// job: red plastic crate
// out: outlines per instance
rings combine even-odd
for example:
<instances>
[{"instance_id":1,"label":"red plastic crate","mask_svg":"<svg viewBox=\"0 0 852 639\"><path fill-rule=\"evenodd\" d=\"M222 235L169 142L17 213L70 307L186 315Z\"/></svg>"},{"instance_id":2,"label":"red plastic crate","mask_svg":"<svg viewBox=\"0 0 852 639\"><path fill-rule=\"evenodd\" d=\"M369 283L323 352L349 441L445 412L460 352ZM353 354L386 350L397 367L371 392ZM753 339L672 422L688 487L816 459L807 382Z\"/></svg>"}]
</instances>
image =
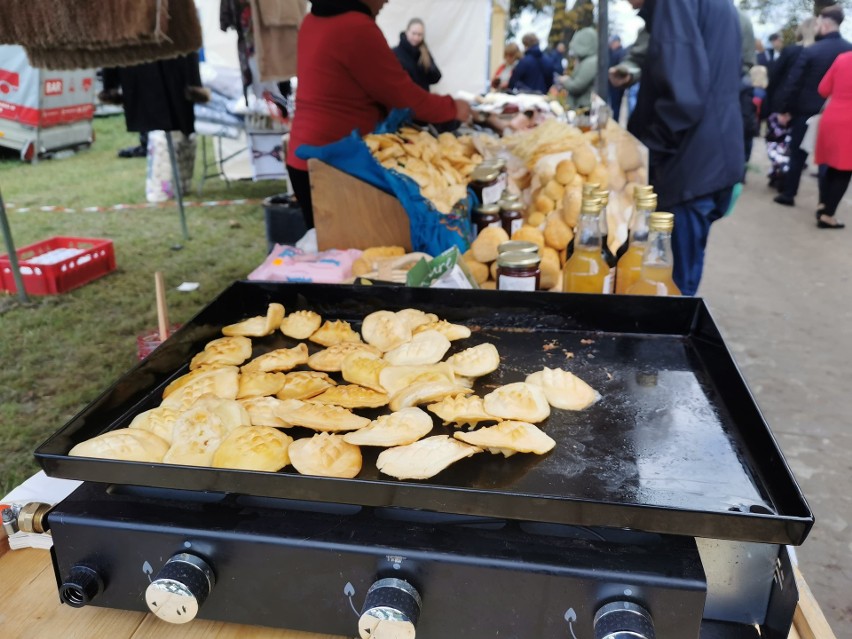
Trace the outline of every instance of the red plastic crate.
<instances>
[{"instance_id":1,"label":"red plastic crate","mask_svg":"<svg viewBox=\"0 0 852 639\"><path fill-rule=\"evenodd\" d=\"M35 295L42 295L63 293L83 285L116 269L114 248L112 240L57 236L17 250L18 261L26 292ZM15 280L8 254L3 254L0 258L0 288L12 292L17 292ZM49 263L40 263L38 258L47 254L62 249L80 249L81 253Z\"/></svg>"}]
</instances>

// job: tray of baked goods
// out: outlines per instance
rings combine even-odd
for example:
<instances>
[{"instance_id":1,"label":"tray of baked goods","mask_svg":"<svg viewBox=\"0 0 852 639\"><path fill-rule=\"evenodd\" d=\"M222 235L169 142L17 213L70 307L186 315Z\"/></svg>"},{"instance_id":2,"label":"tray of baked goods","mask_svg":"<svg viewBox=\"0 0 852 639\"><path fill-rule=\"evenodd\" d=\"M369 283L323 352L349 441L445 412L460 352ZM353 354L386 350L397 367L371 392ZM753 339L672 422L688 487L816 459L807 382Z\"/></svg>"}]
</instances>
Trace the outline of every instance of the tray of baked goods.
<instances>
[{"instance_id":1,"label":"tray of baked goods","mask_svg":"<svg viewBox=\"0 0 852 639\"><path fill-rule=\"evenodd\" d=\"M36 450L36 457L49 475L90 481L381 507L402 507L468 515L580 525L626 527L648 531L774 543L802 543L814 518L702 299L652 298L384 287L236 282Z\"/></svg>"}]
</instances>

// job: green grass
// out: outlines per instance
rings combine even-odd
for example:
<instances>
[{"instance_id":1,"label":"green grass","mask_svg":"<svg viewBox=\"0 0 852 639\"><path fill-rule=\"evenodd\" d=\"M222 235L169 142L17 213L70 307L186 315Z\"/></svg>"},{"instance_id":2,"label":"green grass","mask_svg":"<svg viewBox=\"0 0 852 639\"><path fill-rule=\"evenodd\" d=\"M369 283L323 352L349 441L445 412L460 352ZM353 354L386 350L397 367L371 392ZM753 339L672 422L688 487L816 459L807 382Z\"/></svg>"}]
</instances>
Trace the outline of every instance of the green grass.
<instances>
[{"instance_id":1,"label":"green grass","mask_svg":"<svg viewBox=\"0 0 852 639\"><path fill-rule=\"evenodd\" d=\"M184 242L176 205L148 209L102 212L81 212L82 207L144 202L145 159L116 159L117 149L135 144L137 137L125 130L122 116L95 120L97 140L92 148L64 159L42 161L35 165L21 164L12 153L0 155L0 191L9 209L7 213L17 248L58 235L112 239L115 248L118 270L75 290L56 296L30 297L30 304L21 304L18 296L0 292L0 497L38 469L32 454L37 446L83 408L137 361L137 336L157 328L153 273L163 270L171 322L186 322L234 280L243 278L266 257L266 242L263 210L260 204L185 208L191 240ZM285 190L283 181L232 182L230 188L222 180L207 180L201 199L194 190L186 201L247 198L258 199ZM43 212L37 208L48 205L76 208L78 212ZM195 292L180 292L174 289L184 281L201 283ZM199 152L195 167L198 176L201 162ZM17 210L32 207L27 213Z\"/></svg>"}]
</instances>

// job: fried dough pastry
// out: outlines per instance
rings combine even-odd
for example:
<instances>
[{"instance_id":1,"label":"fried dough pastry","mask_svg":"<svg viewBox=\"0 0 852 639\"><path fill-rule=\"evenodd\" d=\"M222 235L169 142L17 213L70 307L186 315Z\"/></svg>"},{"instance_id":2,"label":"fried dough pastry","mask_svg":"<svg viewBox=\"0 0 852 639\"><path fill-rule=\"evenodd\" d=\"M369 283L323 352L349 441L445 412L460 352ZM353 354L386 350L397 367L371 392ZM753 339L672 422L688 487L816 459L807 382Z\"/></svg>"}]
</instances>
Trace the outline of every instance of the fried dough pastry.
<instances>
[{"instance_id":1,"label":"fried dough pastry","mask_svg":"<svg viewBox=\"0 0 852 639\"><path fill-rule=\"evenodd\" d=\"M163 458L163 463L198 466L212 466L213 456L216 450L228 434L219 419L208 414L202 418L199 412L187 411L176 422L174 433L173 442Z\"/></svg>"},{"instance_id":2,"label":"fried dough pastry","mask_svg":"<svg viewBox=\"0 0 852 639\"><path fill-rule=\"evenodd\" d=\"M434 314L425 312L421 310L412 308L407 308L396 312L396 314L408 327L412 332L419 326L438 320L438 317Z\"/></svg>"},{"instance_id":3,"label":"fried dough pastry","mask_svg":"<svg viewBox=\"0 0 852 639\"><path fill-rule=\"evenodd\" d=\"M475 428L480 422L489 421L500 421L497 417L489 414L484 407L483 399L478 396L453 395L446 397L439 402L428 405L427 409L442 419L444 425L452 424L457 427L468 425Z\"/></svg>"},{"instance_id":4,"label":"fried dough pastry","mask_svg":"<svg viewBox=\"0 0 852 639\"><path fill-rule=\"evenodd\" d=\"M451 323L446 320L436 320L419 326L413 330L415 335L428 330L435 330L442 334L450 341L454 341L470 337L471 333L470 329L465 326Z\"/></svg>"},{"instance_id":5,"label":"fried dough pastry","mask_svg":"<svg viewBox=\"0 0 852 639\"><path fill-rule=\"evenodd\" d=\"M128 428L107 432L75 445L68 454L72 456L154 463L161 462L169 449L169 443L151 432L140 428Z\"/></svg>"},{"instance_id":6,"label":"fried dough pastry","mask_svg":"<svg viewBox=\"0 0 852 639\"><path fill-rule=\"evenodd\" d=\"M427 479L433 477L458 460L471 456L482 451L482 449L453 439L446 435L437 435L420 440L411 444L388 449L379 454L377 461L377 468L383 473L399 479Z\"/></svg>"},{"instance_id":7,"label":"fried dough pastry","mask_svg":"<svg viewBox=\"0 0 852 639\"><path fill-rule=\"evenodd\" d=\"M243 371L239 378L239 386L237 396L238 399L243 399L255 397L272 396L279 392L283 387L287 378L284 373L271 373L260 371L251 371L249 372Z\"/></svg>"},{"instance_id":8,"label":"fried dough pastry","mask_svg":"<svg viewBox=\"0 0 852 639\"><path fill-rule=\"evenodd\" d=\"M300 310L287 315L281 322L280 329L283 334L294 339L307 339L320 328L322 321L321 316L314 311L306 310Z\"/></svg>"},{"instance_id":9,"label":"fried dough pastry","mask_svg":"<svg viewBox=\"0 0 852 639\"><path fill-rule=\"evenodd\" d=\"M385 391L380 382L380 372L390 365L378 355L369 351L360 350L347 355L342 361L340 370L343 380L384 393Z\"/></svg>"},{"instance_id":10,"label":"fried dough pastry","mask_svg":"<svg viewBox=\"0 0 852 639\"><path fill-rule=\"evenodd\" d=\"M206 395L198 399L189 410L179 414L176 421L175 428L182 420L193 419L200 421L207 419L218 419L220 424L224 427L227 433L238 427L251 425L250 415L239 401L219 398L212 395ZM195 416L190 416L193 412Z\"/></svg>"},{"instance_id":11,"label":"fried dough pastry","mask_svg":"<svg viewBox=\"0 0 852 639\"><path fill-rule=\"evenodd\" d=\"M280 304L276 303L269 303L266 316L257 316L231 325L225 326L222 330L223 334L227 336L236 336L263 337L271 334L279 328L284 317L285 311L284 307Z\"/></svg>"},{"instance_id":12,"label":"fried dough pastry","mask_svg":"<svg viewBox=\"0 0 852 639\"><path fill-rule=\"evenodd\" d=\"M249 416L250 420L252 426L265 426L277 428L285 428L290 426L274 413L281 400L271 397L255 397L253 398L238 400L240 404L244 407Z\"/></svg>"},{"instance_id":13,"label":"fried dough pastry","mask_svg":"<svg viewBox=\"0 0 852 639\"><path fill-rule=\"evenodd\" d=\"M556 444L554 440L533 424L520 421L504 421L496 425L468 432L457 432L453 434L455 438L464 442L487 450L493 454L502 454L506 457L519 453L531 453L542 455L553 449Z\"/></svg>"},{"instance_id":14,"label":"fried dough pastry","mask_svg":"<svg viewBox=\"0 0 852 639\"><path fill-rule=\"evenodd\" d=\"M303 402L299 400L289 399L283 401L275 410L275 414L284 421L295 426L301 426L323 432L338 432L356 430L366 427L370 423L369 419L354 414L348 409L333 405Z\"/></svg>"},{"instance_id":15,"label":"fried dough pastry","mask_svg":"<svg viewBox=\"0 0 852 639\"><path fill-rule=\"evenodd\" d=\"M281 400L292 399L304 400L315 396L321 393L328 388L336 385L335 381L329 377L326 373L314 371L297 371L285 374L285 382L283 387L280 391L276 393L276 397Z\"/></svg>"},{"instance_id":16,"label":"fried dough pastry","mask_svg":"<svg viewBox=\"0 0 852 639\"><path fill-rule=\"evenodd\" d=\"M472 393L472 390L444 380L432 381L417 381L399 391L391 397L389 404L391 411L397 411L409 407L429 402L437 402L450 395L465 394Z\"/></svg>"},{"instance_id":17,"label":"fried dough pastry","mask_svg":"<svg viewBox=\"0 0 852 639\"><path fill-rule=\"evenodd\" d=\"M325 433L319 433L311 438L298 439L291 444L289 450L290 461L296 470L302 475L314 475L330 477L353 478L360 472L362 465L362 457L359 447L346 442L342 436Z\"/></svg>"},{"instance_id":18,"label":"fried dough pastry","mask_svg":"<svg viewBox=\"0 0 852 639\"><path fill-rule=\"evenodd\" d=\"M433 364L439 362L450 348L450 342L446 337L436 330L427 330L413 336L411 340L386 353L384 358L393 365L420 365Z\"/></svg>"},{"instance_id":19,"label":"fried dough pastry","mask_svg":"<svg viewBox=\"0 0 852 639\"><path fill-rule=\"evenodd\" d=\"M270 372L289 371L298 366L307 363L309 355L308 348L303 342L295 347L287 349L285 348L272 350L251 360L240 369L242 373L258 371L263 372Z\"/></svg>"},{"instance_id":20,"label":"fried dough pastry","mask_svg":"<svg viewBox=\"0 0 852 639\"><path fill-rule=\"evenodd\" d=\"M404 318L390 311L376 311L366 316L363 321L361 333L365 342L374 346L383 352L388 352L409 341L412 337L412 332Z\"/></svg>"},{"instance_id":21,"label":"fried dough pastry","mask_svg":"<svg viewBox=\"0 0 852 639\"><path fill-rule=\"evenodd\" d=\"M309 337L310 341L314 342L327 347L337 344L347 342L353 342L358 343L362 342L360 334L353 330L348 322L342 320L332 321L327 320L318 330Z\"/></svg>"},{"instance_id":22,"label":"fried dough pastry","mask_svg":"<svg viewBox=\"0 0 852 639\"><path fill-rule=\"evenodd\" d=\"M158 436L170 444L172 440L174 424L179 414L177 410L161 406L143 412L135 416L127 428L146 430Z\"/></svg>"},{"instance_id":23,"label":"fried dough pastry","mask_svg":"<svg viewBox=\"0 0 852 639\"><path fill-rule=\"evenodd\" d=\"M387 415L381 415L364 428L357 431L346 433L343 437L346 442L361 446L371 446L390 447L411 444L428 434L433 428L432 418L424 411L415 407L409 407Z\"/></svg>"},{"instance_id":24,"label":"fried dough pastry","mask_svg":"<svg viewBox=\"0 0 852 639\"><path fill-rule=\"evenodd\" d=\"M450 364L456 374L468 377L480 377L488 374L494 371L499 367L500 361L500 356L495 346L490 343L483 343L460 352L453 355L447 360Z\"/></svg>"},{"instance_id":25,"label":"fried dough pastry","mask_svg":"<svg viewBox=\"0 0 852 639\"><path fill-rule=\"evenodd\" d=\"M213 455L212 467L221 468L274 472L279 470L290 463L288 452L289 447L293 441L291 437L274 428L263 426L245 426L233 430L221 443Z\"/></svg>"},{"instance_id":26,"label":"fried dough pastry","mask_svg":"<svg viewBox=\"0 0 852 639\"><path fill-rule=\"evenodd\" d=\"M328 372L340 372L343 360L349 355L356 351L367 351L381 356L381 351L372 346L359 341L360 342L343 342L334 344L323 350L313 354L308 359L307 365L314 370Z\"/></svg>"},{"instance_id":27,"label":"fried dough pastry","mask_svg":"<svg viewBox=\"0 0 852 639\"><path fill-rule=\"evenodd\" d=\"M526 383L535 385L542 388L550 405L556 408L571 410L582 410L595 403L600 397L599 393L585 382L575 375L562 369L553 369L545 367L543 370L533 373L526 378Z\"/></svg>"},{"instance_id":28,"label":"fried dough pastry","mask_svg":"<svg viewBox=\"0 0 852 639\"><path fill-rule=\"evenodd\" d=\"M162 396L164 399L181 388L198 379L210 375L213 370L227 368L239 371L238 367L216 364L210 364L195 369L177 378L168 384L164 390Z\"/></svg>"},{"instance_id":29,"label":"fried dough pastry","mask_svg":"<svg viewBox=\"0 0 852 639\"><path fill-rule=\"evenodd\" d=\"M322 393L308 400L317 403L335 405L350 409L361 408L377 408L388 404L389 398L387 394L354 384L340 385L329 388Z\"/></svg>"},{"instance_id":30,"label":"fried dough pastry","mask_svg":"<svg viewBox=\"0 0 852 639\"><path fill-rule=\"evenodd\" d=\"M239 366L252 356L252 343L248 337L240 336L231 336L214 339L205 346L204 350L193 357L189 367L191 371L203 366L207 366L215 364Z\"/></svg>"},{"instance_id":31,"label":"fried dough pastry","mask_svg":"<svg viewBox=\"0 0 852 639\"><path fill-rule=\"evenodd\" d=\"M439 381L456 382L452 367L445 361L437 364L418 366L388 366L379 372L379 382L389 395L393 395L416 382Z\"/></svg>"},{"instance_id":32,"label":"fried dough pastry","mask_svg":"<svg viewBox=\"0 0 852 639\"><path fill-rule=\"evenodd\" d=\"M172 393L162 401L161 406L182 411L188 409L202 396L209 394L225 399L235 399L239 388L239 370L235 367L214 368L203 374L199 374L196 378Z\"/></svg>"},{"instance_id":33,"label":"fried dough pastry","mask_svg":"<svg viewBox=\"0 0 852 639\"><path fill-rule=\"evenodd\" d=\"M541 387L523 382L517 382L500 387L485 396L483 403L486 411L491 414L504 419L517 420L534 423L541 422L550 415L550 407L545 394Z\"/></svg>"}]
</instances>

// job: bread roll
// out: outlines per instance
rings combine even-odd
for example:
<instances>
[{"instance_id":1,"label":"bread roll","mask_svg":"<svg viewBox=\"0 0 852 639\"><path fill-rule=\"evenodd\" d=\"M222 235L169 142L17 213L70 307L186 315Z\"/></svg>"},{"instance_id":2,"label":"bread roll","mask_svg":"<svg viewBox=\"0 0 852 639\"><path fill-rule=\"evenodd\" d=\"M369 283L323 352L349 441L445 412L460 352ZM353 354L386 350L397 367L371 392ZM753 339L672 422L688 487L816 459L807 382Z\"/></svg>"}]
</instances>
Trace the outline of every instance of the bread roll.
<instances>
[{"instance_id":1,"label":"bread roll","mask_svg":"<svg viewBox=\"0 0 852 639\"><path fill-rule=\"evenodd\" d=\"M564 186L555 180L551 180L544 185L543 194L555 201L560 201L565 191Z\"/></svg>"},{"instance_id":2,"label":"bread roll","mask_svg":"<svg viewBox=\"0 0 852 639\"><path fill-rule=\"evenodd\" d=\"M582 191L576 188L566 189L563 201L562 219L569 228L576 228L578 223L582 204Z\"/></svg>"},{"instance_id":3,"label":"bread roll","mask_svg":"<svg viewBox=\"0 0 852 639\"><path fill-rule=\"evenodd\" d=\"M642 157L636 141L626 136L622 136L617 143L616 154L620 168L625 172L632 171L638 169L642 166Z\"/></svg>"},{"instance_id":4,"label":"bread roll","mask_svg":"<svg viewBox=\"0 0 852 639\"><path fill-rule=\"evenodd\" d=\"M575 234L565 223L560 216L555 215L548 218L546 226L543 234L546 246L559 250L565 249Z\"/></svg>"},{"instance_id":5,"label":"bread roll","mask_svg":"<svg viewBox=\"0 0 852 639\"><path fill-rule=\"evenodd\" d=\"M501 227L487 227L482 230L474 241L471 246L471 250L474 257L478 262L484 263L488 263L496 260L498 253L498 246L502 243L508 241L509 237L505 230Z\"/></svg>"},{"instance_id":6,"label":"bread roll","mask_svg":"<svg viewBox=\"0 0 852 639\"><path fill-rule=\"evenodd\" d=\"M487 280L489 276L489 267L486 265L472 259L470 260L465 260L468 269L475 280L479 284L481 284Z\"/></svg>"},{"instance_id":7,"label":"bread roll","mask_svg":"<svg viewBox=\"0 0 852 639\"><path fill-rule=\"evenodd\" d=\"M559 254L553 249L549 247L545 247L542 252L542 259L540 267L541 273L541 288L545 290L549 290L561 283L561 268Z\"/></svg>"},{"instance_id":8,"label":"bread roll","mask_svg":"<svg viewBox=\"0 0 852 639\"><path fill-rule=\"evenodd\" d=\"M572 182L577 173L576 167L571 160L566 159L557 164L555 178L560 185L567 186Z\"/></svg>"},{"instance_id":9,"label":"bread roll","mask_svg":"<svg viewBox=\"0 0 852 639\"><path fill-rule=\"evenodd\" d=\"M545 243L543 233L536 228L525 224L513 234L511 239L513 240L534 242L540 249L544 247Z\"/></svg>"},{"instance_id":10,"label":"bread roll","mask_svg":"<svg viewBox=\"0 0 852 639\"><path fill-rule=\"evenodd\" d=\"M548 213L554 210L555 204L554 200L545 194L541 193L533 200L533 204L535 209L544 213Z\"/></svg>"},{"instance_id":11,"label":"bread roll","mask_svg":"<svg viewBox=\"0 0 852 639\"><path fill-rule=\"evenodd\" d=\"M480 285L482 289L489 290L495 290L496 288L496 281L490 280L488 280Z\"/></svg>"},{"instance_id":12,"label":"bread roll","mask_svg":"<svg viewBox=\"0 0 852 639\"><path fill-rule=\"evenodd\" d=\"M588 175L593 171L597 164L597 160L594 151L590 145L587 143L576 146L572 154L572 158L577 171L581 174Z\"/></svg>"},{"instance_id":13,"label":"bread roll","mask_svg":"<svg viewBox=\"0 0 852 639\"><path fill-rule=\"evenodd\" d=\"M546 222L548 216L544 213L540 211L533 211L529 216L526 223L533 227L541 229Z\"/></svg>"}]
</instances>

